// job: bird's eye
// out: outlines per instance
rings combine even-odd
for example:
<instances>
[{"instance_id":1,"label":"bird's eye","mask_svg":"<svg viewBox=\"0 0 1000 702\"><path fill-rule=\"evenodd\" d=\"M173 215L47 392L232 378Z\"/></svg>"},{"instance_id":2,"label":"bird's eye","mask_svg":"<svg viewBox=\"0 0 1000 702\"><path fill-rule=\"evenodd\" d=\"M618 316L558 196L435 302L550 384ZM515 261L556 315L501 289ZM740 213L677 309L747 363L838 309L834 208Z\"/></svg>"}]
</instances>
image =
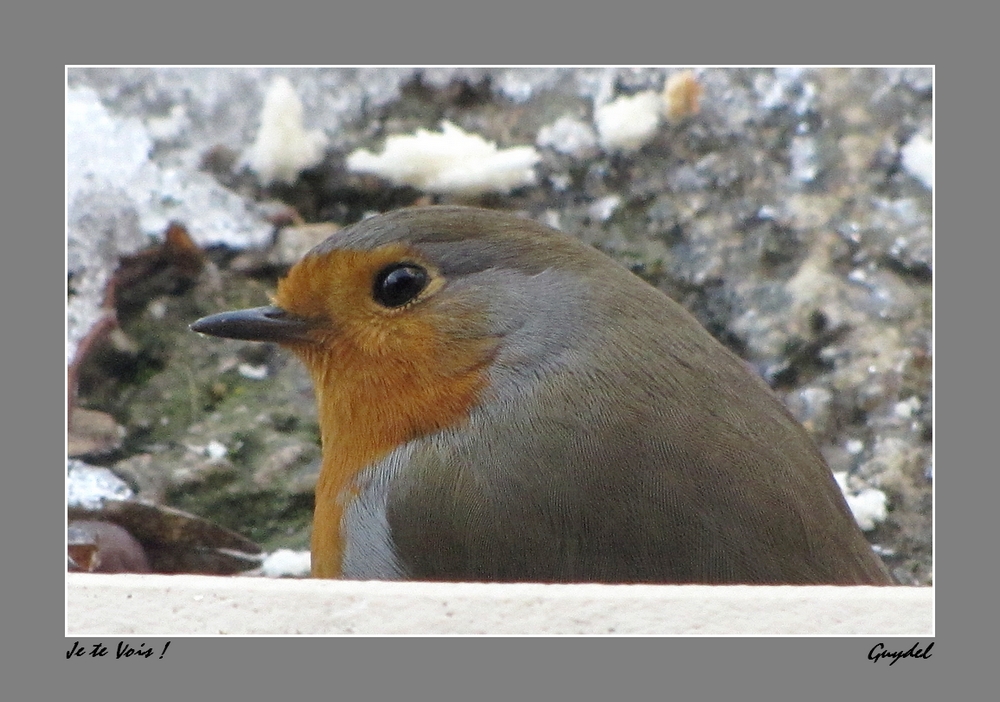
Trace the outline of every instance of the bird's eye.
<instances>
[{"instance_id":1,"label":"bird's eye","mask_svg":"<svg viewBox=\"0 0 1000 702\"><path fill-rule=\"evenodd\" d=\"M427 285L430 278L428 272L422 267L413 263L395 263L384 268L376 275L373 286L373 297L380 304L388 308L400 307L414 300Z\"/></svg>"}]
</instances>

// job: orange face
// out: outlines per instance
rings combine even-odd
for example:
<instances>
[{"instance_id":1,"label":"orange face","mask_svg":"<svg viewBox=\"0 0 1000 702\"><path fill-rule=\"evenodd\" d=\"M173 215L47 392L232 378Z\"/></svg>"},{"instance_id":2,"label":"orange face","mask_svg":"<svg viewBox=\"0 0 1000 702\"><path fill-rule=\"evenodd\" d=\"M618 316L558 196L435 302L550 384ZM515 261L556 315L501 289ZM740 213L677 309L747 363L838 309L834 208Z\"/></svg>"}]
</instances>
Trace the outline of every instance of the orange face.
<instances>
[{"instance_id":1,"label":"orange face","mask_svg":"<svg viewBox=\"0 0 1000 702\"><path fill-rule=\"evenodd\" d=\"M391 244L371 251L341 250L309 255L293 267L279 285L273 303L292 315L310 320L309 340L281 342L305 362L313 378L323 442L323 464L316 492L316 510L313 529L313 576L338 577L343 548L340 530L344 493L356 473L409 440L464 421L486 383L485 370L492 356L493 344L488 338L469 332L477 327L474 308L444 304L448 282L429 262L403 245Z\"/></svg>"}]
</instances>

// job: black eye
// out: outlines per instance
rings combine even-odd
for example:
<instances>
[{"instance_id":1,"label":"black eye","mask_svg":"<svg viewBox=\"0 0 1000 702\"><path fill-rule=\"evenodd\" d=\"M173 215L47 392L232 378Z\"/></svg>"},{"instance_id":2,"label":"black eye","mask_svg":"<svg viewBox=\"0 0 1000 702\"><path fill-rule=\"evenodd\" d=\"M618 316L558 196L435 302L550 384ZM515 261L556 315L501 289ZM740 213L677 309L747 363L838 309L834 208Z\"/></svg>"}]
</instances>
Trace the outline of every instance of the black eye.
<instances>
[{"instance_id":1,"label":"black eye","mask_svg":"<svg viewBox=\"0 0 1000 702\"><path fill-rule=\"evenodd\" d=\"M406 304L414 300L427 285L429 281L429 275L425 269L413 263L398 263L387 266L376 275L373 286L373 297L380 304L389 308L395 308Z\"/></svg>"}]
</instances>

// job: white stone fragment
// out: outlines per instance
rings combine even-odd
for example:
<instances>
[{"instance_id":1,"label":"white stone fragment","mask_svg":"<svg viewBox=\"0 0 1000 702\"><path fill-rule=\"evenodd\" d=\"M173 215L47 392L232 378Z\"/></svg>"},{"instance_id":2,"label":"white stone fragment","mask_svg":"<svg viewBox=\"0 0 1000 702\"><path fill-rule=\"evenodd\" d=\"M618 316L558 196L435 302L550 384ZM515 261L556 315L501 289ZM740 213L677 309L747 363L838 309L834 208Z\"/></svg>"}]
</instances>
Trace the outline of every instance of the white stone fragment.
<instances>
[{"instance_id":1,"label":"white stone fragment","mask_svg":"<svg viewBox=\"0 0 1000 702\"><path fill-rule=\"evenodd\" d=\"M88 465L78 460L70 459L67 464L68 469L66 485L67 491L67 504L72 507L79 507L87 509L99 509L106 500L125 500L133 497L134 493L127 484L107 468Z\"/></svg>"},{"instance_id":2,"label":"white stone fragment","mask_svg":"<svg viewBox=\"0 0 1000 702\"><path fill-rule=\"evenodd\" d=\"M851 497L847 498L848 504L856 520L863 531L870 531L887 518L887 497L885 493L876 489L866 489Z\"/></svg>"},{"instance_id":3,"label":"white stone fragment","mask_svg":"<svg viewBox=\"0 0 1000 702\"><path fill-rule=\"evenodd\" d=\"M847 472L835 472L834 476L845 497L849 507L857 523L863 531L870 531L887 518L887 496L883 491L872 488L865 488L855 492L847 488Z\"/></svg>"},{"instance_id":4,"label":"white stone fragment","mask_svg":"<svg viewBox=\"0 0 1000 702\"><path fill-rule=\"evenodd\" d=\"M239 166L248 166L257 174L264 186L276 182L292 183L301 171L316 165L321 161L328 141L322 130L305 131L303 119L303 106L290 81L285 76L279 76L274 79L266 92L261 117L261 123L254 144L247 150Z\"/></svg>"},{"instance_id":5,"label":"white stone fragment","mask_svg":"<svg viewBox=\"0 0 1000 702\"><path fill-rule=\"evenodd\" d=\"M228 453L227 447L222 443L216 440L213 440L208 443L204 449L204 452L207 457L214 460L218 460L225 457Z\"/></svg>"},{"instance_id":6,"label":"white stone fragment","mask_svg":"<svg viewBox=\"0 0 1000 702\"><path fill-rule=\"evenodd\" d=\"M597 108L594 115L594 120L598 133L601 146L607 150L628 152L637 150L651 140L660 125L663 104L661 95L654 91L644 91L631 96L625 96Z\"/></svg>"},{"instance_id":7,"label":"white stone fragment","mask_svg":"<svg viewBox=\"0 0 1000 702\"><path fill-rule=\"evenodd\" d=\"M253 365L245 363L240 363L237 369L238 372L242 377L253 380L262 380L267 378L268 374L268 369L267 365Z\"/></svg>"},{"instance_id":8,"label":"white stone fragment","mask_svg":"<svg viewBox=\"0 0 1000 702\"><path fill-rule=\"evenodd\" d=\"M260 575L273 578L288 577L305 577L310 574L311 566L311 554L307 551L295 551L288 549L279 549L265 557L259 569Z\"/></svg>"},{"instance_id":9,"label":"white stone fragment","mask_svg":"<svg viewBox=\"0 0 1000 702\"><path fill-rule=\"evenodd\" d=\"M905 170L931 190L934 186L934 147L933 140L923 133L917 133L901 148L901 161Z\"/></svg>"},{"instance_id":10,"label":"white stone fragment","mask_svg":"<svg viewBox=\"0 0 1000 702\"><path fill-rule=\"evenodd\" d=\"M413 135L396 135L387 137L382 154L376 154L364 149L355 150L347 157L346 164L350 172L379 176L398 185L409 185L428 192L472 195L488 192L507 193L518 186L534 184L535 180L534 166L541 156L533 147L525 146L501 150L493 143L476 134L468 133L448 121L443 121L441 134L418 128Z\"/></svg>"}]
</instances>

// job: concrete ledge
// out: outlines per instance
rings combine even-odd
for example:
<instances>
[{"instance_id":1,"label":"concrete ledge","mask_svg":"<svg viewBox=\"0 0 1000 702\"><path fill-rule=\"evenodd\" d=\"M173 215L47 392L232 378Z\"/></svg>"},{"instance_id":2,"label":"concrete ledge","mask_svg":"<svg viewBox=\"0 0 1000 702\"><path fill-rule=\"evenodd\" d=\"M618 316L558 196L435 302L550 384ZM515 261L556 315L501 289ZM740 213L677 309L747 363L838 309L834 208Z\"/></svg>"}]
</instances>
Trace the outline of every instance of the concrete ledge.
<instances>
[{"instance_id":1,"label":"concrete ledge","mask_svg":"<svg viewBox=\"0 0 1000 702\"><path fill-rule=\"evenodd\" d=\"M144 635L430 634L663 634L688 635L763 634L843 635L847 634L928 636L933 633L933 592L932 588L595 585L591 584L564 585L290 580L238 577L231 578L181 575L106 575L67 573L67 635Z\"/></svg>"}]
</instances>

